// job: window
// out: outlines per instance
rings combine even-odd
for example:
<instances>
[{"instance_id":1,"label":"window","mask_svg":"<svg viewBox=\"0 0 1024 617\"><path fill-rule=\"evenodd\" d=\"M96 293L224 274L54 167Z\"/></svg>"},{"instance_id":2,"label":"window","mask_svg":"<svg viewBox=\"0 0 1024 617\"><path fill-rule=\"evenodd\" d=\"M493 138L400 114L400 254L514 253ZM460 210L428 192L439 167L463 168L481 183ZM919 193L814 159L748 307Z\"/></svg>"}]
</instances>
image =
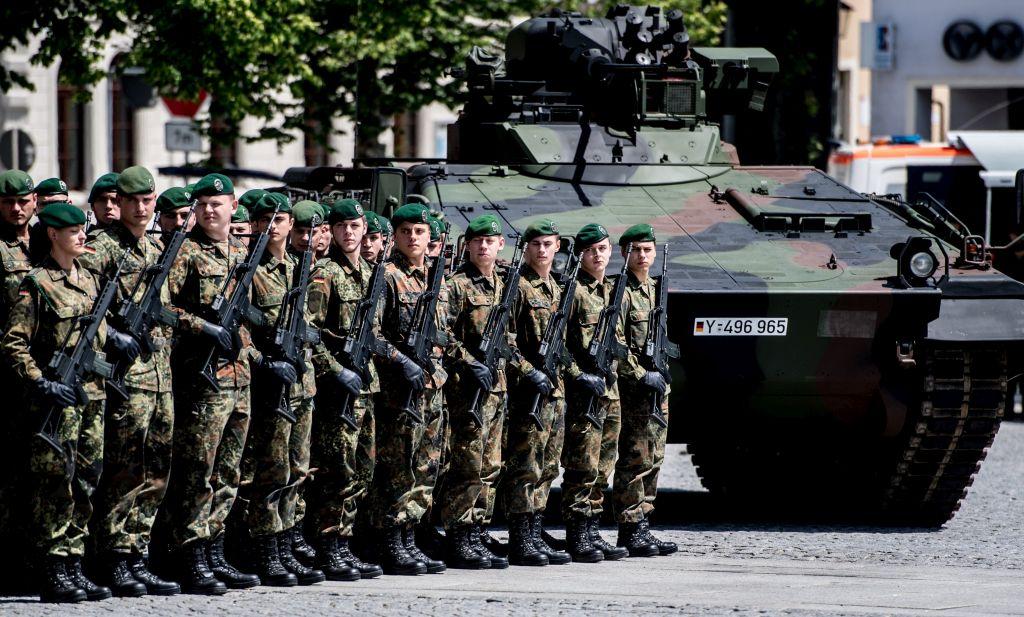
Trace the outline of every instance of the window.
<instances>
[{"instance_id":1,"label":"window","mask_svg":"<svg viewBox=\"0 0 1024 617\"><path fill-rule=\"evenodd\" d=\"M303 130L304 146L304 157L306 166L314 167L327 165L328 155L328 149L322 141L326 139L326 135L322 135L320 128L322 125L318 120L306 120Z\"/></svg>"},{"instance_id":2,"label":"window","mask_svg":"<svg viewBox=\"0 0 1024 617\"><path fill-rule=\"evenodd\" d=\"M136 157L134 133L134 109L129 103L124 93L120 75L115 70L121 57L117 57L112 63L110 72L108 76L110 101L111 157L112 170L118 172L135 164Z\"/></svg>"},{"instance_id":3,"label":"window","mask_svg":"<svg viewBox=\"0 0 1024 617\"><path fill-rule=\"evenodd\" d=\"M84 169L85 147L85 106L74 98L76 88L63 84L58 84L57 96L58 160L58 176L65 181L70 189L84 190L86 182Z\"/></svg>"}]
</instances>

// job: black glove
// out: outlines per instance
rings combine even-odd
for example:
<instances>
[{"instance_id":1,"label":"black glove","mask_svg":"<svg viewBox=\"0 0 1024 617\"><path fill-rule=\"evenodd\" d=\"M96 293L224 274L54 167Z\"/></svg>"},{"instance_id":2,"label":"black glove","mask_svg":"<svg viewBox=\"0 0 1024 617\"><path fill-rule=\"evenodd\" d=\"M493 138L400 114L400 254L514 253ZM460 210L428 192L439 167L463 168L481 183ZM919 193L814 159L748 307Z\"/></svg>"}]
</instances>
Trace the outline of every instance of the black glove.
<instances>
[{"instance_id":1,"label":"black glove","mask_svg":"<svg viewBox=\"0 0 1024 617\"><path fill-rule=\"evenodd\" d=\"M270 361L265 359L260 365L260 368L271 376L271 378L286 386L291 386L297 379L297 372L294 366L290 363L286 361Z\"/></svg>"},{"instance_id":2,"label":"black glove","mask_svg":"<svg viewBox=\"0 0 1024 617\"><path fill-rule=\"evenodd\" d=\"M73 406L77 403L77 398L74 389L64 384L43 378L39 378L33 382L39 396L50 405L61 408Z\"/></svg>"},{"instance_id":3,"label":"black glove","mask_svg":"<svg viewBox=\"0 0 1024 617\"><path fill-rule=\"evenodd\" d=\"M201 330L202 334L208 337L223 354L229 352L233 349L234 343L231 333L221 326L208 322L204 322Z\"/></svg>"},{"instance_id":4,"label":"black glove","mask_svg":"<svg viewBox=\"0 0 1024 617\"><path fill-rule=\"evenodd\" d=\"M417 391L422 390L425 386L425 377L423 369L409 357L398 351L393 362L397 365L401 372L403 378L412 390Z\"/></svg>"},{"instance_id":5,"label":"black glove","mask_svg":"<svg viewBox=\"0 0 1024 617\"><path fill-rule=\"evenodd\" d=\"M133 362L141 353L141 347L138 341L131 335L117 331L114 328L108 327L107 332L107 341L113 350L129 363Z\"/></svg>"},{"instance_id":6,"label":"black glove","mask_svg":"<svg viewBox=\"0 0 1024 617\"><path fill-rule=\"evenodd\" d=\"M340 371L333 374L335 381L341 388L354 397L359 396L364 384L359 374L343 366Z\"/></svg>"},{"instance_id":7,"label":"black glove","mask_svg":"<svg viewBox=\"0 0 1024 617\"><path fill-rule=\"evenodd\" d=\"M600 397L605 393L606 387L605 381L600 377L596 375L588 373L582 373L574 379L577 386L587 391L595 397Z\"/></svg>"},{"instance_id":8,"label":"black glove","mask_svg":"<svg viewBox=\"0 0 1024 617\"><path fill-rule=\"evenodd\" d=\"M667 387L666 381L661 373L657 371L648 371L641 380L641 384L648 388L655 391L658 395L664 395L666 391Z\"/></svg>"},{"instance_id":9,"label":"black glove","mask_svg":"<svg viewBox=\"0 0 1024 617\"><path fill-rule=\"evenodd\" d=\"M489 392L493 384L493 376L491 370L477 360L468 360L464 365L466 369L465 375L480 388L483 392Z\"/></svg>"},{"instance_id":10,"label":"black glove","mask_svg":"<svg viewBox=\"0 0 1024 617\"><path fill-rule=\"evenodd\" d=\"M547 396L552 391L552 385L546 374L536 369L532 369L523 376L523 381L542 396Z\"/></svg>"}]
</instances>

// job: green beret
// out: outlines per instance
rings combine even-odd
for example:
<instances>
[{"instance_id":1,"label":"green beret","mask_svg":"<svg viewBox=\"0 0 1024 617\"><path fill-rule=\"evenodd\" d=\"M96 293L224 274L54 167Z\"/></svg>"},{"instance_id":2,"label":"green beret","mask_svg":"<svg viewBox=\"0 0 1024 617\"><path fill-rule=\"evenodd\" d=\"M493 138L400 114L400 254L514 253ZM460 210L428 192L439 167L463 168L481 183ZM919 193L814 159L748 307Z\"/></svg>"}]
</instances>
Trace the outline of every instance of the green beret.
<instances>
[{"instance_id":1,"label":"green beret","mask_svg":"<svg viewBox=\"0 0 1024 617\"><path fill-rule=\"evenodd\" d=\"M336 223L360 218L365 215L364 211L358 200L352 199L342 199L335 202L332 207L328 219L329 223L332 225Z\"/></svg>"},{"instance_id":2,"label":"green beret","mask_svg":"<svg viewBox=\"0 0 1024 617\"><path fill-rule=\"evenodd\" d=\"M240 204L239 204L236 209L232 214L230 222L233 223L245 223L250 221L249 210Z\"/></svg>"},{"instance_id":3,"label":"green beret","mask_svg":"<svg viewBox=\"0 0 1024 617\"><path fill-rule=\"evenodd\" d=\"M173 187L162 192L156 201L156 212L161 213L169 212L190 206L192 198L190 193L184 188L180 187Z\"/></svg>"},{"instance_id":4,"label":"green beret","mask_svg":"<svg viewBox=\"0 0 1024 617\"><path fill-rule=\"evenodd\" d=\"M387 218L372 211L367 211L366 216L368 225L368 229L367 233L379 233L386 237L390 236L393 232L391 223Z\"/></svg>"},{"instance_id":5,"label":"green beret","mask_svg":"<svg viewBox=\"0 0 1024 617\"><path fill-rule=\"evenodd\" d=\"M523 236L523 242L529 242L538 237L554 235L559 235L559 229L557 224L551 219L541 219L529 225L525 230Z\"/></svg>"},{"instance_id":6,"label":"green beret","mask_svg":"<svg viewBox=\"0 0 1024 617\"><path fill-rule=\"evenodd\" d=\"M216 173L211 173L200 179L196 184L192 192L195 197L203 196L234 195L234 188L230 179L224 175Z\"/></svg>"},{"instance_id":7,"label":"green beret","mask_svg":"<svg viewBox=\"0 0 1024 617\"><path fill-rule=\"evenodd\" d=\"M238 200L239 204L250 210L256 206L256 205L263 196L267 194L267 191L260 189L250 189L241 195Z\"/></svg>"},{"instance_id":8,"label":"green beret","mask_svg":"<svg viewBox=\"0 0 1024 617\"><path fill-rule=\"evenodd\" d=\"M36 187L34 192L39 196L68 195L68 189L66 183L59 178L53 177L40 182Z\"/></svg>"},{"instance_id":9,"label":"green beret","mask_svg":"<svg viewBox=\"0 0 1024 617\"><path fill-rule=\"evenodd\" d=\"M129 195L142 194L148 194L155 191L155 182L151 173L144 166L132 166L122 171L117 180L117 190L119 194Z\"/></svg>"},{"instance_id":10,"label":"green beret","mask_svg":"<svg viewBox=\"0 0 1024 617\"><path fill-rule=\"evenodd\" d=\"M322 216L321 219L321 224L328 224L330 215L333 206L322 202L317 204L320 207Z\"/></svg>"},{"instance_id":11,"label":"green beret","mask_svg":"<svg viewBox=\"0 0 1024 617\"><path fill-rule=\"evenodd\" d=\"M579 230L575 237L575 246L574 250L578 252L609 237L609 235L605 227L595 223L591 223Z\"/></svg>"},{"instance_id":12,"label":"green beret","mask_svg":"<svg viewBox=\"0 0 1024 617\"><path fill-rule=\"evenodd\" d=\"M32 179L26 172L19 170L9 170L0 174L0 196L8 197L15 196L22 196L33 192L34 186Z\"/></svg>"},{"instance_id":13,"label":"green beret","mask_svg":"<svg viewBox=\"0 0 1024 617\"><path fill-rule=\"evenodd\" d=\"M117 182L120 174L110 172L100 176L94 183L90 191L88 200L90 205L97 199L100 194L117 192Z\"/></svg>"},{"instance_id":14,"label":"green beret","mask_svg":"<svg viewBox=\"0 0 1024 617\"><path fill-rule=\"evenodd\" d=\"M266 214L272 213L276 210L280 213L292 213L292 207L290 201L286 195L279 193L267 192L256 204L253 208L250 209L250 214L252 218L258 218Z\"/></svg>"},{"instance_id":15,"label":"green beret","mask_svg":"<svg viewBox=\"0 0 1024 617\"><path fill-rule=\"evenodd\" d=\"M498 218L492 214L485 214L477 217L470 222L465 233L465 239L468 241L479 236L492 236L501 235L502 231L502 225Z\"/></svg>"},{"instance_id":16,"label":"green beret","mask_svg":"<svg viewBox=\"0 0 1024 617\"><path fill-rule=\"evenodd\" d=\"M430 241L438 241L441 239L442 229L442 222L438 219L434 217L430 217L429 221L430 229Z\"/></svg>"},{"instance_id":17,"label":"green beret","mask_svg":"<svg viewBox=\"0 0 1024 617\"><path fill-rule=\"evenodd\" d=\"M83 210L67 202L53 202L42 209L37 215L40 223L46 227L59 228L63 228L76 225L84 225L86 222L86 216Z\"/></svg>"},{"instance_id":18,"label":"green beret","mask_svg":"<svg viewBox=\"0 0 1024 617\"><path fill-rule=\"evenodd\" d=\"M191 194L195 195L194 194L196 183L190 183L185 185L185 190Z\"/></svg>"},{"instance_id":19,"label":"green beret","mask_svg":"<svg viewBox=\"0 0 1024 617\"><path fill-rule=\"evenodd\" d=\"M295 226L300 227L313 227L314 215L320 223L324 220L322 209L318 203L310 200L301 200L292 207L292 211L295 221Z\"/></svg>"},{"instance_id":20,"label":"green beret","mask_svg":"<svg viewBox=\"0 0 1024 617\"><path fill-rule=\"evenodd\" d=\"M654 231L651 225L644 223L629 227L620 237L618 244L623 247L630 243L643 242L652 242L656 241Z\"/></svg>"},{"instance_id":21,"label":"green beret","mask_svg":"<svg viewBox=\"0 0 1024 617\"><path fill-rule=\"evenodd\" d=\"M396 228L403 223L424 224L429 224L429 212L428 208L420 204L413 204L409 203L402 206L395 210L391 218L392 225Z\"/></svg>"}]
</instances>

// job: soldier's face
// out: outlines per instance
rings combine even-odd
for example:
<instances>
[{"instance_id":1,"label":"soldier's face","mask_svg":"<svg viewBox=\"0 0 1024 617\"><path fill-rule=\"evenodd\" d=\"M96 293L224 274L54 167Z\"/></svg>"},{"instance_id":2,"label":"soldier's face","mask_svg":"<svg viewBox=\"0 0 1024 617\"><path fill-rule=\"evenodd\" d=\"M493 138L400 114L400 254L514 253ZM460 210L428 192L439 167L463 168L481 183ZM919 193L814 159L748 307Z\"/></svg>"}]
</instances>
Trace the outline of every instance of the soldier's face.
<instances>
[{"instance_id":1,"label":"soldier's face","mask_svg":"<svg viewBox=\"0 0 1024 617\"><path fill-rule=\"evenodd\" d=\"M338 222L331 226L334 241L345 254L351 254L360 250L362 239L366 229L364 218L360 218Z\"/></svg>"},{"instance_id":2,"label":"soldier's face","mask_svg":"<svg viewBox=\"0 0 1024 617\"><path fill-rule=\"evenodd\" d=\"M47 233L52 246L52 250L74 257L82 255L85 251L86 234L82 225L75 225L58 229L52 228L48 228Z\"/></svg>"},{"instance_id":3,"label":"soldier's face","mask_svg":"<svg viewBox=\"0 0 1024 617\"><path fill-rule=\"evenodd\" d=\"M545 268L551 265L560 245L560 238L556 235L550 235L534 238L528 243L525 250L524 260L531 266Z\"/></svg>"},{"instance_id":4,"label":"soldier's face","mask_svg":"<svg viewBox=\"0 0 1024 617\"><path fill-rule=\"evenodd\" d=\"M120 210L116 192L107 192L98 195L91 205L94 214L98 223L102 225L108 225L115 220L119 220L120 216Z\"/></svg>"},{"instance_id":5,"label":"soldier's face","mask_svg":"<svg viewBox=\"0 0 1024 617\"><path fill-rule=\"evenodd\" d=\"M174 210L160 213L158 219L158 223L162 231L171 232L179 228L185 220L189 211L188 207L184 207ZM185 232L190 231L195 224L195 218L193 217L189 220Z\"/></svg>"},{"instance_id":6,"label":"soldier's face","mask_svg":"<svg viewBox=\"0 0 1024 617\"><path fill-rule=\"evenodd\" d=\"M380 233L368 233L363 236L361 243L361 255L363 259L372 262L376 260L383 247L384 236Z\"/></svg>"},{"instance_id":7,"label":"soldier's face","mask_svg":"<svg viewBox=\"0 0 1024 617\"><path fill-rule=\"evenodd\" d=\"M432 240L428 242L427 255L431 257L437 257L440 253L442 249L442 244L440 240Z\"/></svg>"},{"instance_id":8,"label":"soldier's face","mask_svg":"<svg viewBox=\"0 0 1024 617\"><path fill-rule=\"evenodd\" d=\"M633 244L632 251L628 257L628 268L637 273L647 273L656 258L656 246L654 242L639 242ZM621 251L625 258L625 246Z\"/></svg>"},{"instance_id":9,"label":"soldier's face","mask_svg":"<svg viewBox=\"0 0 1024 617\"><path fill-rule=\"evenodd\" d=\"M156 193L149 194L129 195L122 195L118 196L118 204L120 212L120 219L124 225L130 229L142 229L146 227L152 219L155 207L156 199Z\"/></svg>"},{"instance_id":10,"label":"soldier's face","mask_svg":"<svg viewBox=\"0 0 1024 617\"><path fill-rule=\"evenodd\" d=\"M229 223L229 231L230 235L236 236L244 245L248 246L249 242L249 236L252 232L252 225L248 222Z\"/></svg>"},{"instance_id":11,"label":"soldier's face","mask_svg":"<svg viewBox=\"0 0 1024 617\"><path fill-rule=\"evenodd\" d=\"M0 216L6 224L19 227L26 225L34 214L36 210L36 196L33 194L18 196L10 196L0 197Z\"/></svg>"},{"instance_id":12,"label":"soldier's face","mask_svg":"<svg viewBox=\"0 0 1024 617\"><path fill-rule=\"evenodd\" d=\"M226 236L229 231L231 223L231 216L237 208L237 201L233 195L225 195L207 196L203 195L197 198L196 216L198 225L210 236L219 239ZM248 227L248 223L244 224Z\"/></svg>"},{"instance_id":13,"label":"soldier's face","mask_svg":"<svg viewBox=\"0 0 1024 617\"><path fill-rule=\"evenodd\" d=\"M308 250L310 244L311 236L313 236L313 230L307 226L293 226L290 233L290 245L296 250L302 252Z\"/></svg>"},{"instance_id":14,"label":"soldier's face","mask_svg":"<svg viewBox=\"0 0 1024 617\"><path fill-rule=\"evenodd\" d=\"M287 240L293 227L293 218L291 214L287 213L278 213L272 217L270 212L259 217L253 225L255 232L262 233L269 228L268 235L268 242L275 246L283 246Z\"/></svg>"},{"instance_id":15,"label":"soldier's face","mask_svg":"<svg viewBox=\"0 0 1024 617\"><path fill-rule=\"evenodd\" d=\"M500 235L494 236L478 236L473 238L467 243L469 252L470 261L477 266L490 266L494 264L498 254L505 247L505 242L504 237Z\"/></svg>"},{"instance_id":16,"label":"soldier's face","mask_svg":"<svg viewBox=\"0 0 1024 617\"><path fill-rule=\"evenodd\" d=\"M581 254L582 257L581 268L593 276L598 276L602 275L608 264L611 246L608 237L599 242L584 249Z\"/></svg>"},{"instance_id":17,"label":"soldier's face","mask_svg":"<svg viewBox=\"0 0 1024 617\"><path fill-rule=\"evenodd\" d=\"M315 251L319 254L326 254L330 248L332 237L330 226L331 225L325 224L318 227L315 237Z\"/></svg>"},{"instance_id":18,"label":"soldier's face","mask_svg":"<svg viewBox=\"0 0 1024 617\"><path fill-rule=\"evenodd\" d=\"M424 223L418 223L402 222L395 231L395 245L398 250L408 257L416 259L422 258L425 254L430 234L430 228L428 224Z\"/></svg>"}]
</instances>

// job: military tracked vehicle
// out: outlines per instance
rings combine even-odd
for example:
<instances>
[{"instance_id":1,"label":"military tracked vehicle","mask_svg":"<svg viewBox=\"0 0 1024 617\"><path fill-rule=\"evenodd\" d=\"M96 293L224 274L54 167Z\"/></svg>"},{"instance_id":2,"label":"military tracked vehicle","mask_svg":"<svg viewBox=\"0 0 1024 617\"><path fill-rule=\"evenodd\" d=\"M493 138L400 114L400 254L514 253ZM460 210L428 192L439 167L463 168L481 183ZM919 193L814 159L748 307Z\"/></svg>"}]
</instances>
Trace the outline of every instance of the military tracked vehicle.
<instances>
[{"instance_id":1,"label":"military tracked vehicle","mask_svg":"<svg viewBox=\"0 0 1024 617\"><path fill-rule=\"evenodd\" d=\"M519 232L537 218L552 217L567 234L592 221L605 224L613 237L633 224L647 221L670 250L669 335L683 350L673 369L670 441L685 441L704 485L714 493L746 502L751 515L783 501L809 513L838 508L857 519L929 526L942 524L955 513L1001 423L1016 348L1024 338L1024 286L991 269L986 246L937 202L859 194L812 167L742 166L707 113L761 109L779 62L765 49L691 47L681 11L618 5L603 19L556 11L527 20L509 31L503 57L475 48L456 75L467 83L467 102L450 131L447 159L361 168L294 168L284 178L291 187L362 198L376 211L386 213L402 201L419 200L442 212L456 230L481 213L495 213Z\"/></svg>"}]
</instances>

